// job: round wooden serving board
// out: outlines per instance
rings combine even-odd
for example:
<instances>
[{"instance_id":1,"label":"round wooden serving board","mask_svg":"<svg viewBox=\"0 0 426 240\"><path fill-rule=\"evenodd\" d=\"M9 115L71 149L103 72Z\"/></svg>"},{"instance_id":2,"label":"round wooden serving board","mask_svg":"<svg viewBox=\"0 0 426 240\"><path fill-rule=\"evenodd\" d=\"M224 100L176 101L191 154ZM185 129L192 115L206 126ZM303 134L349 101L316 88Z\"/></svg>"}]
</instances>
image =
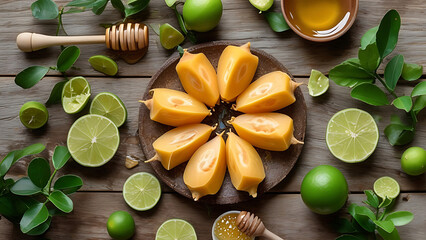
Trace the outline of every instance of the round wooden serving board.
<instances>
[{"instance_id":1,"label":"round wooden serving board","mask_svg":"<svg viewBox=\"0 0 426 240\"><path fill-rule=\"evenodd\" d=\"M275 186L285 178L294 166L302 150L303 145L292 145L288 150L281 152L276 152L256 149L263 160L266 176L263 182L259 184L258 191L258 197ZM142 149L147 159L151 158L155 155L155 151L151 145L160 135L173 128L150 120L149 111L144 104L141 104L139 115L139 137ZM157 73L152 78L142 98L145 100L151 98L148 90L156 88L166 88L184 91L175 69L179 59L177 55L168 59ZM192 199L190 191L183 182L183 174L186 164L184 163L169 171L163 168L159 161L153 161L151 165L160 179L177 192L184 196ZM221 188L217 194L202 197L199 201L211 204L232 204L252 199L247 192L237 191L233 186L227 172ZM301 90L298 88L295 92L296 102L289 106L279 111L290 116L294 121L294 136L299 140L304 141L306 125L306 104ZM243 43L217 41L193 46L187 50L192 53L204 53L216 69L220 55L226 46L231 45L242 45ZM252 48L250 52L259 57L259 64L255 75L254 80L267 73L278 70L288 73L294 81L294 79L287 69L273 57L263 51ZM219 126L216 132L220 132L230 127L226 122L230 117L230 115L238 115L242 113L227 110L231 106L222 104L216 106L212 116L206 118L203 123L213 125L218 122ZM212 134L211 138L216 135Z\"/></svg>"}]
</instances>

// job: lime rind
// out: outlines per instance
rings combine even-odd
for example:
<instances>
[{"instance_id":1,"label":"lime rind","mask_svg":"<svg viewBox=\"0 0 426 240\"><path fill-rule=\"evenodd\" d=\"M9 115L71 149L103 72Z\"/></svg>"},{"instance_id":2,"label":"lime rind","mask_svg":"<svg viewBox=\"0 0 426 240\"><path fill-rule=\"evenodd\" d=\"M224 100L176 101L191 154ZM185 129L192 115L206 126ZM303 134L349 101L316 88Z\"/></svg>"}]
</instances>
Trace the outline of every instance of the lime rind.
<instances>
[{"instance_id":1,"label":"lime rind","mask_svg":"<svg viewBox=\"0 0 426 240\"><path fill-rule=\"evenodd\" d=\"M117 74L118 70L118 66L116 62L112 59L106 56L102 55L96 55L91 57L90 57L88 61L95 70L110 76L113 76Z\"/></svg>"},{"instance_id":2,"label":"lime rind","mask_svg":"<svg viewBox=\"0 0 426 240\"><path fill-rule=\"evenodd\" d=\"M165 23L160 26L160 42L161 44L164 48L169 50L174 48L184 41L185 37L175 28L169 24Z\"/></svg>"},{"instance_id":3,"label":"lime rind","mask_svg":"<svg viewBox=\"0 0 426 240\"><path fill-rule=\"evenodd\" d=\"M75 77L66 82L63 88L62 95L62 105L65 112L69 114L73 114L79 112L85 107L89 100L91 95L91 90L90 85L84 77Z\"/></svg>"},{"instance_id":4,"label":"lime rind","mask_svg":"<svg viewBox=\"0 0 426 240\"><path fill-rule=\"evenodd\" d=\"M249 0L252 5L256 8L261 11L267 11L273 5L274 1L272 0Z\"/></svg>"},{"instance_id":5,"label":"lime rind","mask_svg":"<svg viewBox=\"0 0 426 240\"><path fill-rule=\"evenodd\" d=\"M177 239L182 240L197 240L197 238L195 230L192 225L188 222L184 220L180 219L170 219L166 221L158 228L156 235L155 240L173 240Z\"/></svg>"},{"instance_id":6,"label":"lime rind","mask_svg":"<svg viewBox=\"0 0 426 240\"><path fill-rule=\"evenodd\" d=\"M67 141L67 145L71 155L75 161L84 166L91 167L98 167L107 163L115 154L118 148L120 141L118 129L112 121L104 116L92 114L88 114L77 119L71 127L68 133Z\"/></svg>"},{"instance_id":7,"label":"lime rind","mask_svg":"<svg viewBox=\"0 0 426 240\"><path fill-rule=\"evenodd\" d=\"M344 162L351 163L355 163L364 161L373 153L377 146L379 138L378 128L372 116L368 113L362 110L353 108L349 108L336 113L330 120L327 127L326 140L327 145L330 151L335 157Z\"/></svg>"},{"instance_id":8,"label":"lime rind","mask_svg":"<svg viewBox=\"0 0 426 240\"><path fill-rule=\"evenodd\" d=\"M329 80L325 75L320 72L316 70L312 69L310 77L308 83L308 87L309 95L315 97L319 96L323 94L328 90L329 86Z\"/></svg>"},{"instance_id":9,"label":"lime rind","mask_svg":"<svg viewBox=\"0 0 426 240\"><path fill-rule=\"evenodd\" d=\"M399 194L400 192L400 188L398 182L394 179L390 177L386 176L385 176L378 179L374 182L374 191L377 195L383 199L387 198L391 199L395 199Z\"/></svg>"},{"instance_id":10,"label":"lime rind","mask_svg":"<svg viewBox=\"0 0 426 240\"><path fill-rule=\"evenodd\" d=\"M127 110L124 104L120 98L113 93L105 92L101 92L95 96L91 103L90 110L89 109L90 114L96 114L104 116L108 118L113 121L116 125L118 127L122 126L127 119Z\"/></svg>"},{"instance_id":11,"label":"lime rind","mask_svg":"<svg viewBox=\"0 0 426 240\"><path fill-rule=\"evenodd\" d=\"M123 186L123 196L126 203L132 208L139 211L145 211L153 208L158 202L161 196L161 189L160 184L157 178L153 175L149 173L144 172L140 172L132 175L128 178Z\"/></svg>"},{"instance_id":12,"label":"lime rind","mask_svg":"<svg viewBox=\"0 0 426 240\"><path fill-rule=\"evenodd\" d=\"M26 127L30 129L36 129L40 128L46 124L48 120L49 116L47 109L44 105L38 102L32 101L25 103L21 108L19 113L19 117L22 124Z\"/></svg>"}]
</instances>

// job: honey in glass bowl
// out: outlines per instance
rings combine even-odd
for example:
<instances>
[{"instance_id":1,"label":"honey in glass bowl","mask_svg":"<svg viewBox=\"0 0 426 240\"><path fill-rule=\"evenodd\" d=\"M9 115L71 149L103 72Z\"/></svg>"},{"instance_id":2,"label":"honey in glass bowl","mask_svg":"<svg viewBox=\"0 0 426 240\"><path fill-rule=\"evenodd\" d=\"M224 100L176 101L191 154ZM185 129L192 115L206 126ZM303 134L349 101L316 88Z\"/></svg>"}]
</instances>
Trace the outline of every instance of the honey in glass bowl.
<instances>
[{"instance_id":1,"label":"honey in glass bowl","mask_svg":"<svg viewBox=\"0 0 426 240\"><path fill-rule=\"evenodd\" d=\"M215 222L214 227L213 225L214 231L214 235L213 239L216 240L251 240L254 238L249 237L245 234L240 231L236 225L236 220L240 212L236 211L231 211L221 215Z\"/></svg>"},{"instance_id":2,"label":"honey in glass bowl","mask_svg":"<svg viewBox=\"0 0 426 240\"><path fill-rule=\"evenodd\" d=\"M353 16L353 12L355 1L347 0L283 0L283 7L284 13L293 26L295 31L299 31L306 36L316 38L328 38L342 31Z\"/></svg>"}]
</instances>

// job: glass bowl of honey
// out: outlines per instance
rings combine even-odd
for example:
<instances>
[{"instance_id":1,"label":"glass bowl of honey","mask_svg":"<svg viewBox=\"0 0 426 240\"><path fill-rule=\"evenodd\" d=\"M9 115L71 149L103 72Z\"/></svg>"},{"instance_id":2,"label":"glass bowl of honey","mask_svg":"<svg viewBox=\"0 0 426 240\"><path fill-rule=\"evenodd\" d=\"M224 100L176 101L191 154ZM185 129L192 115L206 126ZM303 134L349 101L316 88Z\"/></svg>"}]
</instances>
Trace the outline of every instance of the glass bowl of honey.
<instances>
[{"instance_id":1,"label":"glass bowl of honey","mask_svg":"<svg viewBox=\"0 0 426 240\"><path fill-rule=\"evenodd\" d=\"M229 211L224 213L217 218L214 223L212 229L212 239L215 240L254 240L254 237L250 237L243 233L239 230L236 224L236 220L240 212L241 211L232 210L234 211Z\"/></svg>"},{"instance_id":2,"label":"glass bowl of honey","mask_svg":"<svg viewBox=\"0 0 426 240\"><path fill-rule=\"evenodd\" d=\"M341 36L348 31L354 22L357 15L359 4L359 0L281 0L281 6L284 17L287 23L294 32L300 36L308 40L318 42L324 42L333 40Z\"/></svg>"}]
</instances>

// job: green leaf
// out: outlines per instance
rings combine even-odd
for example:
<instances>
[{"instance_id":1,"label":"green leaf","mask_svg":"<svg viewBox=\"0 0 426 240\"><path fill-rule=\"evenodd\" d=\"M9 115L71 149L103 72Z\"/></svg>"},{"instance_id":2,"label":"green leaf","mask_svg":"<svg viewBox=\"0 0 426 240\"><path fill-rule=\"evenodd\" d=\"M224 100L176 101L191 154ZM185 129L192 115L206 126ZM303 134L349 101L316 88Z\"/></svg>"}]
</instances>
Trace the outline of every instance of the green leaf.
<instances>
[{"instance_id":1,"label":"green leaf","mask_svg":"<svg viewBox=\"0 0 426 240\"><path fill-rule=\"evenodd\" d=\"M345 234L345 235L340 236L337 238L335 239L338 240L359 240L361 239L357 237L352 235Z\"/></svg>"},{"instance_id":2,"label":"green leaf","mask_svg":"<svg viewBox=\"0 0 426 240\"><path fill-rule=\"evenodd\" d=\"M403 66L402 73L402 78L408 81L413 81L418 79L422 76L423 70L423 66L417 64L405 63L405 61Z\"/></svg>"},{"instance_id":3,"label":"green leaf","mask_svg":"<svg viewBox=\"0 0 426 240\"><path fill-rule=\"evenodd\" d=\"M404 57L400 54L393 57L390 62L386 65L384 73L386 84L391 90L394 90L401 75L403 66L404 64Z\"/></svg>"},{"instance_id":4,"label":"green leaf","mask_svg":"<svg viewBox=\"0 0 426 240\"><path fill-rule=\"evenodd\" d=\"M130 16L138 13L145 9L148 6L149 0L140 0L136 2L135 2L132 4L125 7L125 16L126 18Z\"/></svg>"},{"instance_id":5,"label":"green leaf","mask_svg":"<svg viewBox=\"0 0 426 240\"><path fill-rule=\"evenodd\" d=\"M411 212L405 211L399 211L391 213L385 217L385 220L393 221L391 222L396 226L401 226L405 225L409 223L413 220L414 216Z\"/></svg>"},{"instance_id":6,"label":"green leaf","mask_svg":"<svg viewBox=\"0 0 426 240\"><path fill-rule=\"evenodd\" d=\"M67 81L68 80L64 80L55 84L55 85L52 89L48 101L47 99L46 105L50 105L58 103L62 102L61 101L62 91L64 86Z\"/></svg>"},{"instance_id":7,"label":"green leaf","mask_svg":"<svg viewBox=\"0 0 426 240\"><path fill-rule=\"evenodd\" d=\"M90 8L92 8L92 7L97 0L74 0L70 2L65 6L79 7Z\"/></svg>"},{"instance_id":8,"label":"green leaf","mask_svg":"<svg viewBox=\"0 0 426 240\"><path fill-rule=\"evenodd\" d=\"M64 175L56 180L53 187L56 190L60 190L67 194L70 194L75 192L81 188L83 184L83 182L81 178L77 176L73 175Z\"/></svg>"},{"instance_id":9,"label":"green leaf","mask_svg":"<svg viewBox=\"0 0 426 240\"><path fill-rule=\"evenodd\" d=\"M421 81L423 82L418 83L414 88L412 91L411 96L414 97L424 95L426 95L426 81Z\"/></svg>"},{"instance_id":10,"label":"green leaf","mask_svg":"<svg viewBox=\"0 0 426 240\"><path fill-rule=\"evenodd\" d=\"M374 106L378 106L389 105L389 102L385 93L377 86L373 84L369 83L363 83L353 88L351 92L351 96L354 98Z\"/></svg>"},{"instance_id":11,"label":"green leaf","mask_svg":"<svg viewBox=\"0 0 426 240\"><path fill-rule=\"evenodd\" d=\"M336 228L338 233L352 233L357 232L353 225L348 219L344 218L339 218L334 222L335 228Z\"/></svg>"},{"instance_id":12,"label":"green leaf","mask_svg":"<svg viewBox=\"0 0 426 240\"><path fill-rule=\"evenodd\" d=\"M400 240L400 237L398 232L396 228L395 227L393 231L391 232L393 233L388 233L382 229L381 228L377 228L377 230L380 236L382 236L384 240Z\"/></svg>"},{"instance_id":13,"label":"green leaf","mask_svg":"<svg viewBox=\"0 0 426 240\"><path fill-rule=\"evenodd\" d=\"M46 232L50 226L52 217L49 216L47 220L38 226L34 228L27 233L25 234L32 236L37 236L42 234Z\"/></svg>"},{"instance_id":14,"label":"green leaf","mask_svg":"<svg viewBox=\"0 0 426 240\"><path fill-rule=\"evenodd\" d=\"M20 179L11 187L10 191L16 195L25 196L33 195L41 192L41 188L36 186L28 177L24 177Z\"/></svg>"},{"instance_id":15,"label":"green leaf","mask_svg":"<svg viewBox=\"0 0 426 240\"><path fill-rule=\"evenodd\" d=\"M367 197L367 201L364 202L366 203L371 206L371 207L376 208L379 206L379 200L378 196L373 192L375 191L369 190L365 190L364 192Z\"/></svg>"},{"instance_id":16,"label":"green leaf","mask_svg":"<svg viewBox=\"0 0 426 240\"><path fill-rule=\"evenodd\" d=\"M62 192L58 190L54 190L48 197L48 199L60 210L66 213L70 213L73 209L73 203L71 199Z\"/></svg>"},{"instance_id":17,"label":"green leaf","mask_svg":"<svg viewBox=\"0 0 426 240\"><path fill-rule=\"evenodd\" d=\"M371 74L367 72L354 60L350 59L351 60L347 60L331 69L329 73L329 78L339 85L349 87L353 87L362 83L373 83L375 79Z\"/></svg>"},{"instance_id":18,"label":"green leaf","mask_svg":"<svg viewBox=\"0 0 426 240\"><path fill-rule=\"evenodd\" d=\"M103 14L102 13L105 9L106 6L108 2L108 0L98 0L93 4L92 8L92 12L97 15Z\"/></svg>"},{"instance_id":19,"label":"green leaf","mask_svg":"<svg viewBox=\"0 0 426 240\"><path fill-rule=\"evenodd\" d=\"M356 212L355 210L358 205L354 203L353 203L349 205L348 209L348 213L353 217L355 217Z\"/></svg>"},{"instance_id":20,"label":"green leaf","mask_svg":"<svg viewBox=\"0 0 426 240\"><path fill-rule=\"evenodd\" d=\"M415 113L416 114L417 114L423 109L426 107L426 95L424 95L417 97L417 98L413 106L413 108L412 108Z\"/></svg>"},{"instance_id":21,"label":"green leaf","mask_svg":"<svg viewBox=\"0 0 426 240\"><path fill-rule=\"evenodd\" d=\"M408 126L397 124L390 124L385 128L384 132L390 144L394 146L395 145L404 145L410 143L414 138L414 132L412 128Z\"/></svg>"},{"instance_id":22,"label":"green leaf","mask_svg":"<svg viewBox=\"0 0 426 240\"><path fill-rule=\"evenodd\" d=\"M395 10L389 10L385 15L381 21L376 36L376 41L379 53L382 60L391 53L396 46L398 39L399 30L400 30L401 21L399 13Z\"/></svg>"},{"instance_id":23,"label":"green leaf","mask_svg":"<svg viewBox=\"0 0 426 240\"><path fill-rule=\"evenodd\" d=\"M25 89L27 89L32 87L36 84L42 79L43 79L45 75L49 72L49 68L48 67L40 66L32 66L25 69L16 75L15 79L15 83L19 86Z\"/></svg>"},{"instance_id":24,"label":"green leaf","mask_svg":"<svg viewBox=\"0 0 426 240\"><path fill-rule=\"evenodd\" d=\"M358 56L360 63L361 66L365 69L369 71L374 73L379 65L380 63L380 57L377 48L376 43L371 43L364 48L360 48L358 52Z\"/></svg>"},{"instance_id":25,"label":"green leaf","mask_svg":"<svg viewBox=\"0 0 426 240\"><path fill-rule=\"evenodd\" d=\"M179 52L180 57L182 57L184 53L184 49L179 45L177 47L178 54Z\"/></svg>"},{"instance_id":26,"label":"green leaf","mask_svg":"<svg viewBox=\"0 0 426 240\"><path fill-rule=\"evenodd\" d=\"M48 210L45 205L45 204L41 203L37 203L28 209L24 214L20 222L20 228L23 233L27 233L47 220L49 216Z\"/></svg>"},{"instance_id":27,"label":"green leaf","mask_svg":"<svg viewBox=\"0 0 426 240\"><path fill-rule=\"evenodd\" d=\"M72 8L71 8L63 13L64 14L68 14L77 13L84 12L86 9L82 7L74 7Z\"/></svg>"},{"instance_id":28,"label":"green leaf","mask_svg":"<svg viewBox=\"0 0 426 240\"><path fill-rule=\"evenodd\" d=\"M264 15L271 28L274 32L283 32L290 29L284 18L282 13L280 12L265 12Z\"/></svg>"},{"instance_id":29,"label":"green leaf","mask_svg":"<svg viewBox=\"0 0 426 240\"><path fill-rule=\"evenodd\" d=\"M393 221L386 220L384 221L374 221L374 222L378 227L382 229L388 233L392 233L395 228L395 225L391 222Z\"/></svg>"},{"instance_id":30,"label":"green leaf","mask_svg":"<svg viewBox=\"0 0 426 240\"><path fill-rule=\"evenodd\" d=\"M8 171L12 165L25 156L37 154L41 152L45 149L45 146L41 144L37 143L20 150L15 150L11 152L8 153L5 158L1 161L0 166L0 177L3 177Z\"/></svg>"},{"instance_id":31,"label":"green leaf","mask_svg":"<svg viewBox=\"0 0 426 240\"><path fill-rule=\"evenodd\" d=\"M13 199L15 208L16 211L19 216L19 221L17 222L18 224L21 219L23 214L30 208L34 205L38 203L40 203L31 197L25 196L24 197L22 196L13 195Z\"/></svg>"},{"instance_id":32,"label":"green leaf","mask_svg":"<svg viewBox=\"0 0 426 240\"><path fill-rule=\"evenodd\" d=\"M57 61L57 65L58 71L63 72L67 71L72 65L76 62L80 55L80 50L78 47L74 46L68 46L63 50L59 56Z\"/></svg>"},{"instance_id":33,"label":"green leaf","mask_svg":"<svg viewBox=\"0 0 426 240\"><path fill-rule=\"evenodd\" d=\"M361 48L365 48L369 45L376 42L376 34L378 30L379 26L376 26L370 29L362 36L361 41Z\"/></svg>"},{"instance_id":34,"label":"green leaf","mask_svg":"<svg viewBox=\"0 0 426 240\"><path fill-rule=\"evenodd\" d=\"M165 0L166 4L168 7L172 7L176 2L178 0Z\"/></svg>"},{"instance_id":35,"label":"green leaf","mask_svg":"<svg viewBox=\"0 0 426 240\"><path fill-rule=\"evenodd\" d=\"M47 160L43 158L34 158L30 163L28 167L28 176L31 181L35 185L40 188L44 188L48 182L51 173L50 168L50 166Z\"/></svg>"},{"instance_id":36,"label":"green leaf","mask_svg":"<svg viewBox=\"0 0 426 240\"><path fill-rule=\"evenodd\" d=\"M396 108L404 110L407 112L409 112L411 109L413 104L412 100L410 96L402 96L397 98L391 103L396 107Z\"/></svg>"},{"instance_id":37,"label":"green leaf","mask_svg":"<svg viewBox=\"0 0 426 240\"><path fill-rule=\"evenodd\" d=\"M14 202L11 194L7 194L7 195L0 196L0 215L1 215L9 220L13 222L17 220L19 216L15 210Z\"/></svg>"},{"instance_id":38,"label":"green leaf","mask_svg":"<svg viewBox=\"0 0 426 240\"><path fill-rule=\"evenodd\" d=\"M118 10L123 14L125 13L125 8L121 0L111 0L111 3L114 8Z\"/></svg>"},{"instance_id":39,"label":"green leaf","mask_svg":"<svg viewBox=\"0 0 426 240\"><path fill-rule=\"evenodd\" d=\"M56 4L56 3L51 0L37 0L31 5L31 9L33 17L34 17L41 20L47 20L54 19L58 16L59 12L58 8Z\"/></svg>"},{"instance_id":40,"label":"green leaf","mask_svg":"<svg viewBox=\"0 0 426 240\"><path fill-rule=\"evenodd\" d=\"M57 169L57 170L63 167L69 159L71 156L66 146L56 146L52 157L52 161L55 169Z\"/></svg>"},{"instance_id":41,"label":"green leaf","mask_svg":"<svg viewBox=\"0 0 426 240\"><path fill-rule=\"evenodd\" d=\"M355 215L354 218L360 226L364 229L369 232L374 232L375 228L375 225L373 221L376 220L374 213L368 208L363 206L356 206L354 210L355 211Z\"/></svg>"}]
</instances>

